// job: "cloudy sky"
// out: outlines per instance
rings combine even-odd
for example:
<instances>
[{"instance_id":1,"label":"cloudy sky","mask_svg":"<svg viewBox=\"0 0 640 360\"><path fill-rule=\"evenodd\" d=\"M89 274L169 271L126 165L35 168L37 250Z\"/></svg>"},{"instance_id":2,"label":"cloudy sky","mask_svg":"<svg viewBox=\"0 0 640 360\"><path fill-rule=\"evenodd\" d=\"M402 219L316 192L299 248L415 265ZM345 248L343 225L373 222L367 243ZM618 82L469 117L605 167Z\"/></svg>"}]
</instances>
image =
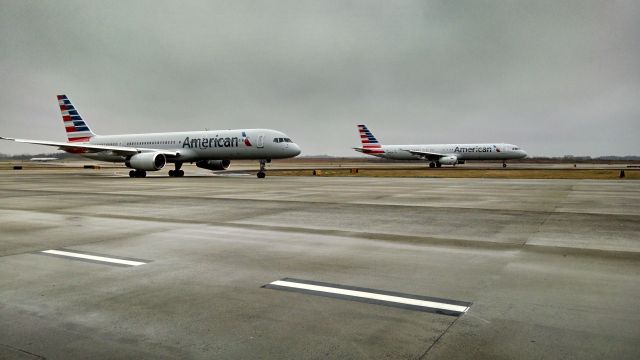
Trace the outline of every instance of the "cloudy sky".
<instances>
[{"instance_id":1,"label":"cloudy sky","mask_svg":"<svg viewBox=\"0 0 640 360\"><path fill-rule=\"evenodd\" d=\"M366 123L383 143L506 142L518 144L534 155L640 155L640 1L387 1L297 1L87 1L0 0L0 136L55 140L66 140L54 95L66 93L95 132L100 134L264 127L282 130L300 144L305 155L352 155L358 140L355 124ZM9 154L46 152L46 147L0 142L0 152Z\"/></svg>"}]
</instances>

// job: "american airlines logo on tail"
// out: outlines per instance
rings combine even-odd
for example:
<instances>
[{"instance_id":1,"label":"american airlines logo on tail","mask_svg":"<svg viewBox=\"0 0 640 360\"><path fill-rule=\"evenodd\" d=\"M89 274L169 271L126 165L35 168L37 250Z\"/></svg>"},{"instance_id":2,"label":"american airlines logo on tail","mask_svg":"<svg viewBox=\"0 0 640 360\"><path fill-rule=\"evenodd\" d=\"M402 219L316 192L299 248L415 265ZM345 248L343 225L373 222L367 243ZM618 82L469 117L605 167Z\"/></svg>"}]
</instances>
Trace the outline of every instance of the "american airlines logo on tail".
<instances>
[{"instance_id":1,"label":"american airlines logo on tail","mask_svg":"<svg viewBox=\"0 0 640 360\"><path fill-rule=\"evenodd\" d=\"M364 124L360 124L358 127L360 135L362 146L362 152L368 154L381 154L385 152L382 147L378 141L371 132Z\"/></svg>"},{"instance_id":2,"label":"american airlines logo on tail","mask_svg":"<svg viewBox=\"0 0 640 360\"><path fill-rule=\"evenodd\" d=\"M84 121L78 112L72 104L66 95L58 95L57 97L63 120L69 143L70 142L87 142L95 135Z\"/></svg>"}]
</instances>

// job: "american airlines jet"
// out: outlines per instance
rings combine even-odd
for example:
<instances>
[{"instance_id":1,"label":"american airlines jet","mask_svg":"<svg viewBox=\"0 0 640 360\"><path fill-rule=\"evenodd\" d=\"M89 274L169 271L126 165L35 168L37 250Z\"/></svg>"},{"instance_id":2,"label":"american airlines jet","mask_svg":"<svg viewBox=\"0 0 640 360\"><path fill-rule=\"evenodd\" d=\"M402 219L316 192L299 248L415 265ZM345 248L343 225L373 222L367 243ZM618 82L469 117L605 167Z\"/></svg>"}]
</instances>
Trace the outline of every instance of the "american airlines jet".
<instances>
[{"instance_id":1,"label":"american airlines jet","mask_svg":"<svg viewBox=\"0 0 640 360\"><path fill-rule=\"evenodd\" d=\"M126 166L132 169L129 173L129 177L146 177L146 171L159 171L168 163L174 163L175 169L168 172L171 177L185 176L181 167L184 162L195 162L196 166L210 170L227 170L231 160L242 159L259 159L260 167L256 177L265 178L265 164L273 159L291 158L300 154L301 150L289 137L279 131L267 129L252 129L176 132L115 135L96 135L89 127L72 104L66 95L57 95L58 101L69 142L31 140L0 137L4 140L57 147L62 150L96 160L115 162L124 162Z\"/></svg>"},{"instance_id":2,"label":"american airlines jet","mask_svg":"<svg viewBox=\"0 0 640 360\"><path fill-rule=\"evenodd\" d=\"M358 125L362 147L352 149L362 153L382 158L398 160L428 160L430 168L439 167L443 165L450 165L463 164L467 160L503 160L503 167L506 167L506 160L511 159L520 159L526 157L527 153L516 145L502 143L488 144L437 144L415 145L381 145L368 128L364 125Z\"/></svg>"}]
</instances>

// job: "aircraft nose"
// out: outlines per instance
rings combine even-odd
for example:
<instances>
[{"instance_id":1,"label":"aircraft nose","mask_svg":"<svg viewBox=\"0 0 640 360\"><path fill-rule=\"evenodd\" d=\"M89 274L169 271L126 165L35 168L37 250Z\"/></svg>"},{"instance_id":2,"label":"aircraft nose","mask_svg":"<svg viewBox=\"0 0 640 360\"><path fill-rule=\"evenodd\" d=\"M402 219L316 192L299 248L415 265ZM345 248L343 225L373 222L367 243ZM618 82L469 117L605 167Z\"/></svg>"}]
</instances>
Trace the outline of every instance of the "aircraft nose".
<instances>
[{"instance_id":1,"label":"aircraft nose","mask_svg":"<svg viewBox=\"0 0 640 360\"><path fill-rule=\"evenodd\" d=\"M293 143L289 145L289 151L292 157L294 157L300 154L301 153L301 149L300 148L297 144Z\"/></svg>"},{"instance_id":2,"label":"aircraft nose","mask_svg":"<svg viewBox=\"0 0 640 360\"><path fill-rule=\"evenodd\" d=\"M523 150L520 150L520 155L521 153L522 158L524 158L528 156L527 152Z\"/></svg>"}]
</instances>

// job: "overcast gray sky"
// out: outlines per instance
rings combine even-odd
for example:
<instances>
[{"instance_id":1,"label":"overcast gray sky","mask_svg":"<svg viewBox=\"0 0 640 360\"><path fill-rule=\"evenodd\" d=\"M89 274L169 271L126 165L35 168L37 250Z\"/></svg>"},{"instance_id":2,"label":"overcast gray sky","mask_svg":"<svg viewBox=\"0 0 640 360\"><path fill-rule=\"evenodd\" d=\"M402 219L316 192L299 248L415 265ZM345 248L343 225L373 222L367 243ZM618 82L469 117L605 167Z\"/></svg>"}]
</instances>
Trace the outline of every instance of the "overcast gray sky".
<instances>
[{"instance_id":1,"label":"overcast gray sky","mask_svg":"<svg viewBox=\"0 0 640 360\"><path fill-rule=\"evenodd\" d=\"M100 134L264 127L282 130L303 147L303 154L355 155L350 147L359 144L355 124L366 123L382 143L507 142L518 144L534 155L640 155L640 1L344 1L86 1L48 1L0 0L0 135L34 139L66 140L55 95L66 93L95 132ZM33 153L49 151L46 147L0 142L0 153Z\"/></svg>"}]
</instances>

